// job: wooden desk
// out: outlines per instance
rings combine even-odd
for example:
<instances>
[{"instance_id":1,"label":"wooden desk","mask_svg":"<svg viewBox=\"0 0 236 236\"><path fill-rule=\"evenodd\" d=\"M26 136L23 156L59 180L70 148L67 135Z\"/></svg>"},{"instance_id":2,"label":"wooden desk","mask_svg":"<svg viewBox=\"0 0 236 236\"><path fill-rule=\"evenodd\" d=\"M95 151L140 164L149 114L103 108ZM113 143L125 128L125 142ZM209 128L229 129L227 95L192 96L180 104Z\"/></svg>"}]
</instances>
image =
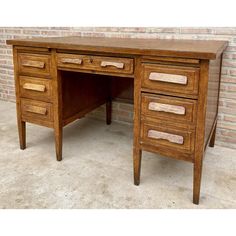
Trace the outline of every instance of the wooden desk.
<instances>
[{"instance_id":1,"label":"wooden desk","mask_svg":"<svg viewBox=\"0 0 236 236\"><path fill-rule=\"evenodd\" d=\"M58 162L62 159L62 131L64 126L82 117L87 113L106 102L107 124L111 124L111 108L112 100L116 98L128 102L134 102L134 142L133 146L134 178L135 185L139 185L140 180L141 158L142 150L157 153L180 160L192 162L194 167L193 202L198 205L199 201L202 166L202 161L207 145L214 146L217 118L221 68L222 54L227 45L224 41L165 40L151 39L82 38L77 37L60 37L56 38L40 38L20 40L8 40L7 43L13 45L17 110L20 145L21 149L26 149L25 123L29 122L53 128L55 132L56 154Z\"/></svg>"}]
</instances>

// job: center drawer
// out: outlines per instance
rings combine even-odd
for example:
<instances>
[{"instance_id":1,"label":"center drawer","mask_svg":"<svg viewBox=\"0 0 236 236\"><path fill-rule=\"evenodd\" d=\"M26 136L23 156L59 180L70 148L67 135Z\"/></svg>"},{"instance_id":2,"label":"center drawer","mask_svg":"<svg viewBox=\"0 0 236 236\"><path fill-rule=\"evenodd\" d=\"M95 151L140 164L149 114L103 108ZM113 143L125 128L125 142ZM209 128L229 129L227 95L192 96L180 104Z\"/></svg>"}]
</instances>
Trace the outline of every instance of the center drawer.
<instances>
[{"instance_id":1,"label":"center drawer","mask_svg":"<svg viewBox=\"0 0 236 236\"><path fill-rule=\"evenodd\" d=\"M102 57L98 56L88 55L70 54L58 53L57 56L57 63L58 67L65 68L72 68L82 70L86 70L102 72L111 72L125 74L133 74L133 59L128 58L108 57Z\"/></svg>"}]
</instances>

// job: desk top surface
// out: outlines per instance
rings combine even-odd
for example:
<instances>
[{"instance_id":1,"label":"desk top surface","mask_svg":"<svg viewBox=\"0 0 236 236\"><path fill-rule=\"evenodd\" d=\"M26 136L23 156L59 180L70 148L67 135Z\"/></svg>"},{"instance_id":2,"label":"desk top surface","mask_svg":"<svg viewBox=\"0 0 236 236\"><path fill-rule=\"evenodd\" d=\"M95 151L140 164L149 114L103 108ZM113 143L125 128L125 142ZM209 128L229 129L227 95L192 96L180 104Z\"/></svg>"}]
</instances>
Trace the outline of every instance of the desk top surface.
<instances>
[{"instance_id":1,"label":"desk top surface","mask_svg":"<svg viewBox=\"0 0 236 236\"><path fill-rule=\"evenodd\" d=\"M208 59L214 59L218 57L224 50L227 46L228 42L226 41L204 40L187 40L165 39L146 39L124 38L109 38L89 37L85 37L71 36L69 37L45 37L26 39L19 39L7 40L7 44L21 46L40 47L60 49L89 51L93 52L116 53L138 55L166 56L185 57L189 58Z\"/></svg>"}]
</instances>

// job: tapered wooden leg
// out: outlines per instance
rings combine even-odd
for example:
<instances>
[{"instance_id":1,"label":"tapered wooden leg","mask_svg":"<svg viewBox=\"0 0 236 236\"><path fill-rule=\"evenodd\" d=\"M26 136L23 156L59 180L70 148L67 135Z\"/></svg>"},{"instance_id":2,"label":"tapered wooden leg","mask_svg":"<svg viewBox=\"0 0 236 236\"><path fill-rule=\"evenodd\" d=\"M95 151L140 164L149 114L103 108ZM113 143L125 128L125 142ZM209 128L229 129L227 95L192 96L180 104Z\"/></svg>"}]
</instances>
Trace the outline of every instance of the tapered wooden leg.
<instances>
[{"instance_id":1,"label":"tapered wooden leg","mask_svg":"<svg viewBox=\"0 0 236 236\"><path fill-rule=\"evenodd\" d=\"M24 150L26 147L26 122L24 122L20 120L18 120L18 129L19 137L20 149Z\"/></svg>"},{"instance_id":2,"label":"tapered wooden leg","mask_svg":"<svg viewBox=\"0 0 236 236\"><path fill-rule=\"evenodd\" d=\"M55 140L56 155L57 161L61 161L62 159L62 140L63 132L63 128L59 127L61 128L56 127L58 128L54 128Z\"/></svg>"},{"instance_id":3,"label":"tapered wooden leg","mask_svg":"<svg viewBox=\"0 0 236 236\"><path fill-rule=\"evenodd\" d=\"M199 161L198 159L194 164L194 173L193 190L193 203L195 204L199 204L200 192L201 184L202 168L202 157Z\"/></svg>"},{"instance_id":4,"label":"tapered wooden leg","mask_svg":"<svg viewBox=\"0 0 236 236\"><path fill-rule=\"evenodd\" d=\"M216 129L217 124L215 124L215 126L210 140L209 145L210 147L214 147L215 143Z\"/></svg>"},{"instance_id":5,"label":"tapered wooden leg","mask_svg":"<svg viewBox=\"0 0 236 236\"><path fill-rule=\"evenodd\" d=\"M108 99L106 102L106 124L109 125L111 124L112 112L112 103L111 99Z\"/></svg>"},{"instance_id":6,"label":"tapered wooden leg","mask_svg":"<svg viewBox=\"0 0 236 236\"><path fill-rule=\"evenodd\" d=\"M135 185L139 185L140 183L140 177L141 167L142 151L140 149L136 148L134 148L133 153L133 158L134 174L134 183Z\"/></svg>"}]
</instances>

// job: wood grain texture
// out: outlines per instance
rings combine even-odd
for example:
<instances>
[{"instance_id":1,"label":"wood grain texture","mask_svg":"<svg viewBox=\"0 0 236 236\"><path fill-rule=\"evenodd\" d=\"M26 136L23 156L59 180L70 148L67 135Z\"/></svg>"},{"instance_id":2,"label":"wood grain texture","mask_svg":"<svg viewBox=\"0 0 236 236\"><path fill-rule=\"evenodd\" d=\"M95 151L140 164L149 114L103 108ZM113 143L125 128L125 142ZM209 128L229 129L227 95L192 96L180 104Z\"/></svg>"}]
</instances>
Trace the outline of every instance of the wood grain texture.
<instances>
[{"instance_id":1,"label":"wood grain texture","mask_svg":"<svg viewBox=\"0 0 236 236\"><path fill-rule=\"evenodd\" d=\"M42 115L46 115L47 111L48 110L44 107L40 107L38 106L26 105L28 106L24 106L26 107L24 108L26 112L28 112Z\"/></svg>"},{"instance_id":2,"label":"wood grain texture","mask_svg":"<svg viewBox=\"0 0 236 236\"><path fill-rule=\"evenodd\" d=\"M142 88L153 89L151 90L159 91L162 93L167 91L174 92L181 94L197 94L198 92L199 70L199 68L191 67L187 67L171 65L165 65L150 63L142 63L142 78L141 76L142 83Z\"/></svg>"},{"instance_id":3,"label":"wood grain texture","mask_svg":"<svg viewBox=\"0 0 236 236\"><path fill-rule=\"evenodd\" d=\"M142 155L142 149L140 145L140 141L141 123L141 60L138 56L135 61L135 68L134 89L134 122L133 149L133 159L134 179L134 184L139 186L140 182L141 165Z\"/></svg>"},{"instance_id":4,"label":"wood grain texture","mask_svg":"<svg viewBox=\"0 0 236 236\"><path fill-rule=\"evenodd\" d=\"M181 106L172 105L160 103L152 102L150 102L148 106L148 109L154 111L161 111L165 112L172 113L180 115L184 115L185 113L185 107Z\"/></svg>"},{"instance_id":5,"label":"wood grain texture","mask_svg":"<svg viewBox=\"0 0 236 236\"><path fill-rule=\"evenodd\" d=\"M104 67L113 66L119 69L123 69L124 67L124 63L123 62L119 62L105 61L101 61L101 67Z\"/></svg>"},{"instance_id":6,"label":"wood grain texture","mask_svg":"<svg viewBox=\"0 0 236 236\"><path fill-rule=\"evenodd\" d=\"M59 53L58 55L57 53L57 61L58 67L62 69L67 68L73 69L88 70L86 71L91 70L101 72L110 72L124 74L133 74L133 59L130 58L106 57L90 55L74 54ZM74 63L72 62L77 61L82 62L80 63ZM66 63L64 62L67 61Z\"/></svg>"},{"instance_id":7,"label":"wood grain texture","mask_svg":"<svg viewBox=\"0 0 236 236\"><path fill-rule=\"evenodd\" d=\"M162 120L149 121L145 120L142 119L141 124L141 142L142 144L146 144L150 146L163 147L161 148L166 147L166 149L172 150L173 154L176 151L191 154L194 152L195 146L194 141L195 143L195 133L194 129L180 128L177 124L169 122L165 122Z\"/></svg>"},{"instance_id":8,"label":"wood grain texture","mask_svg":"<svg viewBox=\"0 0 236 236\"><path fill-rule=\"evenodd\" d=\"M195 100L165 96L158 95L145 93L142 93L142 111L141 109L142 116L157 118L165 120L173 121L181 123L187 123L193 125L194 125L196 121L196 117L197 103Z\"/></svg>"},{"instance_id":9,"label":"wood grain texture","mask_svg":"<svg viewBox=\"0 0 236 236\"><path fill-rule=\"evenodd\" d=\"M79 65L82 64L83 60L78 58L62 58L61 61L62 63L77 64Z\"/></svg>"},{"instance_id":10,"label":"wood grain texture","mask_svg":"<svg viewBox=\"0 0 236 236\"><path fill-rule=\"evenodd\" d=\"M46 101L51 102L52 96L52 87L51 80L39 78L38 77L20 76L19 75L20 93L20 97L26 98L37 99L35 100Z\"/></svg>"},{"instance_id":11,"label":"wood grain texture","mask_svg":"<svg viewBox=\"0 0 236 236\"><path fill-rule=\"evenodd\" d=\"M184 140L183 136L169 133L165 132L162 132L154 130L149 130L147 136L147 137L157 139L163 139L168 141L172 143L181 144L185 143L184 142Z\"/></svg>"},{"instance_id":12,"label":"wood grain texture","mask_svg":"<svg viewBox=\"0 0 236 236\"><path fill-rule=\"evenodd\" d=\"M148 151L181 160L192 162L194 166L193 189L193 203L199 204L202 168L204 152L207 145L214 146L219 95L220 73L222 53L227 45L225 41L205 41L183 40L92 38L66 37L19 40L8 40L7 44L14 44L13 51L17 110L17 117L20 145L23 150L26 146L25 122L30 122L54 129L56 156L58 161L62 160L62 147L63 127L77 119L81 118L89 112L105 103L107 124L111 124L112 99L120 99L130 102L134 101L134 128L133 151L134 185L139 185L140 181L142 150Z\"/></svg>"},{"instance_id":13,"label":"wood grain texture","mask_svg":"<svg viewBox=\"0 0 236 236\"><path fill-rule=\"evenodd\" d=\"M163 63L169 64L173 64L173 63L177 65L195 65L195 66L199 65L200 61L199 59L185 58L171 57L149 56L142 56L142 62L149 62L160 63L165 64Z\"/></svg>"},{"instance_id":14,"label":"wood grain texture","mask_svg":"<svg viewBox=\"0 0 236 236\"><path fill-rule=\"evenodd\" d=\"M26 60L22 60L22 61L21 65L25 67L30 67L42 69L45 67L45 62L40 61Z\"/></svg>"},{"instance_id":15,"label":"wood grain texture","mask_svg":"<svg viewBox=\"0 0 236 236\"><path fill-rule=\"evenodd\" d=\"M205 133L205 138L204 142L205 144L205 149L210 140L212 131L216 122L218 114L219 93L220 89L221 69L222 57L219 57L218 59L210 61L209 66L209 79L208 83L207 100L206 118Z\"/></svg>"},{"instance_id":16,"label":"wood grain texture","mask_svg":"<svg viewBox=\"0 0 236 236\"><path fill-rule=\"evenodd\" d=\"M39 76L43 76L50 77L51 75L51 59L49 55L44 54L24 53L19 53L18 56L19 73L23 75Z\"/></svg>"},{"instance_id":17,"label":"wood grain texture","mask_svg":"<svg viewBox=\"0 0 236 236\"><path fill-rule=\"evenodd\" d=\"M209 73L209 61L207 60L202 60L201 62L200 73L199 94L198 105L197 117L196 132L195 149L194 168L193 191L193 203L195 204L199 204L200 194L201 180L202 172L202 168L204 152L205 129L206 110L207 104L208 79Z\"/></svg>"},{"instance_id":18,"label":"wood grain texture","mask_svg":"<svg viewBox=\"0 0 236 236\"><path fill-rule=\"evenodd\" d=\"M57 161L61 161L62 159L62 149L63 129L63 119L62 115L63 111L62 106L62 86L61 73L62 72L58 71L57 64L57 55L56 50L52 50L51 52L52 68L52 78L53 96L52 100L53 106L54 122L53 124L55 141L56 157Z\"/></svg>"},{"instance_id":19,"label":"wood grain texture","mask_svg":"<svg viewBox=\"0 0 236 236\"><path fill-rule=\"evenodd\" d=\"M187 76L183 75L178 75L163 73L151 72L149 76L150 81L151 80L163 82L178 84L186 85L188 81Z\"/></svg>"},{"instance_id":20,"label":"wood grain texture","mask_svg":"<svg viewBox=\"0 0 236 236\"><path fill-rule=\"evenodd\" d=\"M45 125L47 122L49 126L53 121L53 108L51 103L48 103L40 101L29 99L22 98L21 100L21 104L22 118L23 120L27 120L27 121L31 120L35 122L39 121L40 124L40 121L43 121Z\"/></svg>"},{"instance_id":21,"label":"wood grain texture","mask_svg":"<svg viewBox=\"0 0 236 236\"><path fill-rule=\"evenodd\" d=\"M176 57L181 57L203 59L215 59L223 52L227 45L227 41L211 41L210 43L206 40L177 40L145 39L109 38L89 37L85 37L72 36L68 37L53 37L25 39L21 39L7 40L7 44L22 46L43 47L48 48L52 48L72 50L80 50L92 52L115 53L129 54L140 55L152 55Z\"/></svg>"},{"instance_id":22,"label":"wood grain texture","mask_svg":"<svg viewBox=\"0 0 236 236\"><path fill-rule=\"evenodd\" d=\"M46 86L44 85L35 84L31 83L26 83L23 85L23 89L36 91L41 92L45 92L46 88Z\"/></svg>"},{"instance_id":23,"label":"wood grain texture","mask_svg":"<svg viewBox=\"0 0 236 236\"><path fill-rule=\"evenodd\" d=\"M67 125L67 121L73 121L69 118L74 117L81 118L80 114L84 115L90 111L106 103L107 97L108 99L109 89L108 85L109 80L106 76L81 73L62 71L60 74L62 86L64 88L62 91L62 115L63 123ZM86 113L82 112L86 109Z\"/></svg>"},{"instance_id":24,"label":"wood grain texture","mask_svg":"<svg viewBox=\"0 0 236 236\"><path fill-rule=\"evenodd\" d=\"M20 101L20 87L19 76L18 53L16 48L14 45L13 50L13 54L14 72L15 89L16 99L16 107L17 115L18 133L19 137L20 149L24 150L26 147L26 125L25 121L22 120L21 99Z\"/></svg>"}]
</instances>

